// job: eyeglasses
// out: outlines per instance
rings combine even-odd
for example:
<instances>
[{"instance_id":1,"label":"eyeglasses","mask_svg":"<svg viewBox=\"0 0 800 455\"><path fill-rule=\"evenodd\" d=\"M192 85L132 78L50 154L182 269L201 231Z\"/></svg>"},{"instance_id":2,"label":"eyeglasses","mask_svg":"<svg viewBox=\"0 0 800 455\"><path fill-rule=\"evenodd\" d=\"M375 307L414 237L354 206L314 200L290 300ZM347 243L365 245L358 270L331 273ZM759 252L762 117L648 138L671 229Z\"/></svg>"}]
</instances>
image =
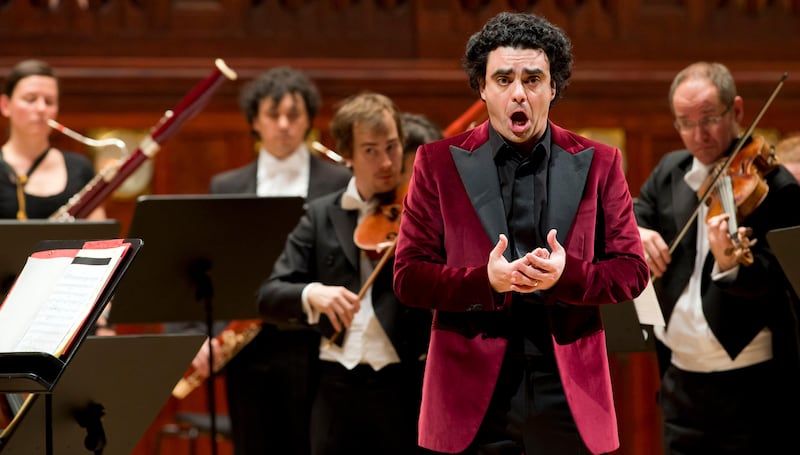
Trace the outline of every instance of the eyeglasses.
<instances>
[{"instance_id":1,"label":"eyeglasses","mask_svg":"<svg viewBox=\"0 0 800 455\"><path fill-rule=\"evenodd\" d=\"M726 114L730 111L732 105L728 105L720 114L704 117L697 122L684 120L676 120L674 123L675 128L681 133L688 133L695 130L698 127L705 130L711 127L718 125Z\"/></svg>"}]
</instances>

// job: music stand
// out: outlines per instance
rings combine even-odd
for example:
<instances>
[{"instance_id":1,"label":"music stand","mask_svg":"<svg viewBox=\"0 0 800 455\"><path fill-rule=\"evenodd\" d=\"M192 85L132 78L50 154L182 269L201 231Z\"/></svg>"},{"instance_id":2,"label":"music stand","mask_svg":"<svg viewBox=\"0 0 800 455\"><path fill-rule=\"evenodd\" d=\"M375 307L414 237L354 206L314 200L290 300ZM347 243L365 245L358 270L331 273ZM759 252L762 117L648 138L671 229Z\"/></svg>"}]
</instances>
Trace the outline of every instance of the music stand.
<instances>
[{"instance_id":1,"label":"music stand","mask_svg":"<svg viewBox=\"0 0 800 455\"><path fill-rule=\"evenodd\" d=\"M283 249L287 236L302 215L304 199L299 197L260 197L249 195L149 195L138 198L128 233L129 237L141 238L147 245L126 275L126 280L119 286L110 318L115 323L151 323L205 320L207 315L203 306L196 303L202 298L213 297L215 301L224 303L213 308L213 316L220 320L260 319L255 300L255 293L259 285L270 275L273 264ZM212 284L214 289L201 289ZM205 291L213 291L213 295L207 295Z\"/></svg>"},{"instance_id":2,"label":"music stand","mask_svg":"<svg viewBox=\"0 0 800 455\"><path fill-rule=\"evenodd\" d=\"M65 350L57 356L47 352L0 352L0 392L26 392L34 394L44 394L44 444L48 455L53 454L53 431L52 394L59 381L76 355L96 321L107 305L122 277L140 249L142 244L141 239L110 239L107 246L93 245L88 248L100 251L104 248L115 249L124 244L127 248L114 267L104 279L104 284L92 302L92 309L77 327L64 334L70 336L71 340ZM57 257L73 258L77 260L82 258L69 253L85 248L90 241L84 240L43 240L36 245L31 252L46 252ZM19 417L24 419L28 412L21 413ZM64 257L59 251L67 253Z\"/></svg>"},{"instance_id":3,"label":"music stand","mask_svg":"<svg viewBox=\"0 0 800 455\"><path fill-rule=\"evenodd\" d=\"M303 213L304 199L299 197L260 197L253 195L203 194L199 195L152 195L139 197L135 208L128 235L143 239L148 247L139 257L117 292L110 318L113 323L149 323L156 322L205 321L207 337L213 338L213 320L260 319L255 299L257 288L270 274L274 263L283 249L287 237ZM212 373L207 381L211 427L212 452L216 453L216 403L213 376L213 357L209 355ZM212 301L224 303L215 307Z\"/></svg>"},{"instance_id":4,"label":"music stand","mask_svg":"<svg viewBox=\"0 0 800 455\"><path fill-rule=\"evenodd\" d=\"M652 326L640 324L633 301L627 301L608 305L599 305L606 334L607 351L624 353L629 352L643 352L656 351Z\"/></svg>"},{"instance_id":5,"label":"music stand","mask_svg":"<svg viewBox=\"0 0 800 455\"><path fill-rule=\"evenodd\" d=\"M50 393L82 343L89 333L112 297L123 276L143 244L140 239L125 239L124 243L128 245L127 253L119 259L119 262L102 288L85 320L71 334L72 340L62 353L57 357L45 352L0 352L0 392ZM42 240L29 253L37 251L64 250L80 250L86 244L87 240Z\"/></svg>"},{"instance_id":6,"label":"music stand","mask_svg":"<svg viewBox=\"0 0 800 455\"><path fill-rule=\"evenodd\" d=\"M95 239L96 240L117 238L120 233L120 225L118 221L114 220L95 221L77 220L70 222L56 222L37 219L24 221L14 220L0 220L0 249L3 253L0 257L0 296L5 296L19 273L22 269L28 256L40 241L53 239L70 240Z\"/></svg>"},{"instance_id":7,"label":"music stand","mask_svg":"<svg viewBox=\"0 0 800 455\"><path fill-rule=\"evenodd\" d=\"M150 334L146 335L123 335L111 337L87 337L52 392L52 442L55 448L54 455L81 454L127 454L131 453L170 395L172 389L203 342L204 334ZM42 429L45 424L45 397L34 395L35 400L9 435L0 435L0 454L34 455L46 454L46 442L42 436Z\"/></svg>"},{"instance_id":8,"label":"music stand","mask_svg":"<svg viewBox=\"0 0 800 455\"><path fill-rule=\"evenodd\" d=\"M772 230L767 232L766 237L771 250L776 257L788 281L792 287L796 296L800 296L800 226L790 227Z\"/></svg>"}]
</instances>

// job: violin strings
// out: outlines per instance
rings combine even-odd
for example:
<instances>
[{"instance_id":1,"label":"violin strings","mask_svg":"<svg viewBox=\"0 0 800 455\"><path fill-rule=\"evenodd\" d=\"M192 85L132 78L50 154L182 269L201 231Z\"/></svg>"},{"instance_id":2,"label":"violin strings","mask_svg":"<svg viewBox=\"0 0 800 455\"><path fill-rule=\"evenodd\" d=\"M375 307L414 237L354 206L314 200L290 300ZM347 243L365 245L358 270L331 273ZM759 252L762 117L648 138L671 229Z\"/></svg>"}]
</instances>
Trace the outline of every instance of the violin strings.
<instances>
[{"instance_id":1,"label":"violin strings","mask_svg":"<svg viewBox=\"0 0 800 455\"><path fill-rule=\"evenodd\" d=\"M737 238L738 229L736 215L736 210L734 200L734 195L732 187L731 179L729 175L725 175L719 180L718 189L722 206L725 212L730 215L728 222L729 229L727 230L735 242Z\"/></svg>"}]
</instances>

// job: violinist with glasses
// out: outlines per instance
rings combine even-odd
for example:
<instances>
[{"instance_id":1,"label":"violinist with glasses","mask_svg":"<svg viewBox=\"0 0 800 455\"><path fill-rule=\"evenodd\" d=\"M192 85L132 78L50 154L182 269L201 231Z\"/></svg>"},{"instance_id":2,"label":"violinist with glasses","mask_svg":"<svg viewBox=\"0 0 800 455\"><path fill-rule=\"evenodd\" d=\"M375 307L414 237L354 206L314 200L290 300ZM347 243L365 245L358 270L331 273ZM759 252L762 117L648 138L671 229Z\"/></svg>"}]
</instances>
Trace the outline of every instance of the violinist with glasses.
<instances>
[{"instance_id":1,"label":"violinist with glasses","mask_svg":"<svg viewBox=\"0 0 800 455\"><path fill-rule=\"evenodd\" d=\"M289 236L269 278L262 285L258 294L259 308L266 321L278 324L302 324L317 328L322 334L320 349L320 379L312 409L310 438L312 455L371 453L404 455L424 452L417 445L417 419L421 398L422 378L431 320L430 311L403 307L392 292L393 242L389 232L363 233L364 226L393 226L389 223L374 223L372 218L385 216L384 205L396 205L401 200L404 133L399 113L394 103L382 94L364 92L344 100L333 116L331 124L336 150L351 166L353 176L345 189L310 202L304 215ZM387 242L357 242L357 238L373 238L377 236Z\"/></svg>"},{"instance_id":2,"label":"violinist with glasses","mask_svg":"<svg viewBox=\"0 0 800 455\"><path fill-rule=\"evenodd\" d=\"M644 249L666 326L654 328L662 378L658 399L663 417L664 454L734 454L779 453L782 447L796 446L794 433L800 425L797 409L800 402L800 361L798 357L798 303L765 237L771 229L800 225L800 212L794 208L800 195L800 188L790 173L774 160L767 166L752 166L764 189L747 211L735 202L747 199L749 189L737 184L747 180L740 175L729 180L740 168L719 169L720 163L743 163L739 156L773 159L770 146L759 136L746 134L740 125L744 117L744 100L738 95L731 71L721 63L695 62L678 73L670 86L669 100L676 128L686 148L666 154L643 184L634 208ZM714 204L705 204L701 197L710 186L713 196L708 202L718 199L735 210L713 211ZM741 256L742 237L746 237L747 253ZM723 182L734 182L724 191Z\"/></svg>"}]
</instances>

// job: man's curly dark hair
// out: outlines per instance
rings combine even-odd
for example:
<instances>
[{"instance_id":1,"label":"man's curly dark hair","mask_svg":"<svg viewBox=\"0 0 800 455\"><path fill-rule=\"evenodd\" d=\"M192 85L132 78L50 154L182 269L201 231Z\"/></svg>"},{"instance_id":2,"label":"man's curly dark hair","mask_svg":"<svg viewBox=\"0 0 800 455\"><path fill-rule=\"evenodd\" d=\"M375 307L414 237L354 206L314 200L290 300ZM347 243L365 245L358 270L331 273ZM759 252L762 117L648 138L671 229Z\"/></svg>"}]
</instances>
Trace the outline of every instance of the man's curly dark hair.
<instances>
[{"instance_id":1,"label":"man's curly dark hair","mask_svg":"<svg viewBox=\"0 0 800 455\"><path fill-rule=\"evenodd\" d=\"M568 85L571 74L573 61L571 41L562 30L542 17L527 13L502 12L490 19L481 30L469 38L463 60L463 66L469 78L470 87L479 95L481 84L485 81L488 56L490 52L500 47L509 47L523 49L543 49L550 65L551 80L555 85L556 95L551 103L551 106L561 97Z\"/></svg>"},{"instance_id":2,"label":"man's curly dark hair","mask_svg":"<svg viewBox=\"0 0 800 455\"><path fill-rule=\"evenodd\" d=\"M321 96L317 87L305 72L289 67L283 66L273 68L263 73L243 87L239 98L241 108L249 126L258 117L260 104L263 100L270 98L276 107L286 94L292 95L299 94L304 100L309 119L309 128L305 135L311 130L313 123L322 103ZM260 139L258 133L251 129L251 133L256 139Z\"/></svg>"}]
</instances>

